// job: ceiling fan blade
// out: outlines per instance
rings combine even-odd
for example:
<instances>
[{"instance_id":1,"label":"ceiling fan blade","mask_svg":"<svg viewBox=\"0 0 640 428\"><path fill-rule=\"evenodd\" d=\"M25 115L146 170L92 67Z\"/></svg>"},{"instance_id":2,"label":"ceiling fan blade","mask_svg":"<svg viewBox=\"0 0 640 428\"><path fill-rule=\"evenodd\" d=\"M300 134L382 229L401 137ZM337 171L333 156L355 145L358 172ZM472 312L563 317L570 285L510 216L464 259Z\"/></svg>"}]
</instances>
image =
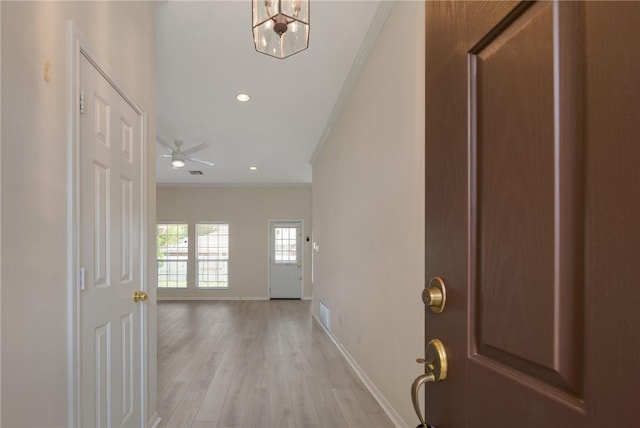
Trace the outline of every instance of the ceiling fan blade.
<instances>
[{"instance_id":1,"label":"ceiling fan blade","mask_svg":"<svg viewBox=\"0 0 640 428\"><path fill-rule=\"evenodd\" d=\"M207 148L209 148L209 144L205 143L198 144L200 145L195 146L181 152L186 156L188 156L198 151L203 150Z\"/></svg>"},{"instance_id":2,"label":"ceiling fan blade","mask_svg":"<svg viewBox=\"0 0 640 428\"><path fill-rule=\"evenodd\" d=\"M172 150L172 151L176 151L177 149L170 143L169 143L162 138L158 135L156 135L156 139L158 143L159 143L163 146Z\"/></svg>"},{"instance_id":3,"label":"ceiling fan blade","mask_svg":"<svg viewBox=\"0 0 640 428\"><path fill-rule=\"evenodd\" d=\"M214 163L209 161L193 157L187 157L187 159L193 162L209 166L214 166Z\"/></svg>"}]
</instances>

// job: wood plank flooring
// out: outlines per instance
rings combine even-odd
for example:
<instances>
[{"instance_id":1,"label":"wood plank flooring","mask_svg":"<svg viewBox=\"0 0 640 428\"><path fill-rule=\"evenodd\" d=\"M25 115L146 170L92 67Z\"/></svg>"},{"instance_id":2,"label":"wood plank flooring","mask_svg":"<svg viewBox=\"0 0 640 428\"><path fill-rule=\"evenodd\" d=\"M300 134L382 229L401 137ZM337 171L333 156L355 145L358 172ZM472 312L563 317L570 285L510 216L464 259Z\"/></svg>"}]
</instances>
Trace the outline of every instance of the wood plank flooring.
<instances>
[{"instance_id":1,"label":"wood plank flooring","mask_svg":"<svg viewBox=\"0 0 640 428\"><path fill-rule=\"evenodd\" d=\"M390 428L394 425L362 383L331 340L310 315L310 301L186 301L158 302L158 411L163 421L161 426L185 428L270 427L278 428L293 427L367 427Z\"/></svg>"}]
</instances>

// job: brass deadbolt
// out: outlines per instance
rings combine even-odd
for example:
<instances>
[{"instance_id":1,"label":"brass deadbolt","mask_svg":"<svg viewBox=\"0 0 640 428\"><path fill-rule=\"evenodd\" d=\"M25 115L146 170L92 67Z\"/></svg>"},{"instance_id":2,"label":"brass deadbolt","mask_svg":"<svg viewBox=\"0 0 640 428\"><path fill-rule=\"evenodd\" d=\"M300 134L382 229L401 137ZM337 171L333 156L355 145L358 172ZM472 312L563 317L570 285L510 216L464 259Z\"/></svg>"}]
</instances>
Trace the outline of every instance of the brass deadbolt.
<instances>
[{"instance_id":1,"label":"brass deadbolt","mask_svg":"<svg viewBox=\"0 0 640 428\"><path fill-rule=\"evenodd\" d=\"M427 287L422 291L422 299L425 305L429 307L433 313L441 313L444 309L446 301L446 288L443 279L438 276L431 278Z\"/></svg>"}]
</instances>

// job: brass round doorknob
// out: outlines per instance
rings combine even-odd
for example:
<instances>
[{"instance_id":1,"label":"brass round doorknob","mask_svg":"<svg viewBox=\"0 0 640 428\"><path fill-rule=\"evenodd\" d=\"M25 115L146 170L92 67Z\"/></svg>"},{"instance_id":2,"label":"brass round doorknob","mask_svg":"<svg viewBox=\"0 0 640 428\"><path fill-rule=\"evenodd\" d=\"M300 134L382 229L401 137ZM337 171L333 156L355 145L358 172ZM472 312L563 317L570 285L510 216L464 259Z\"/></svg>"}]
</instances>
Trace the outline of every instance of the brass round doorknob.
<instances>
[{"instance_id":1,"label":"brass round doorknob","mask_svg":"<svg viewBox=\"0 0 640 428\"><path fill-rule=\"evenodd\" d=\"M142 291L135 291L133 297L134 302L136 302L143 301L143 302L148 300L148 295L146 292Z\"/></svg>"},{"instance_id":2,"label":"brass round doorknob","mask_svg":"<svg viewBox=\"0 0 640 428\"><path fill-rule=\"evenodd\" d=\"M422 300L426 306L430 307L431 311L435 313L441 313L444 309L446 301L446 290L444 282L441 277L432 277L427 287L422 291Z\"/></svg>"}]
</instances>

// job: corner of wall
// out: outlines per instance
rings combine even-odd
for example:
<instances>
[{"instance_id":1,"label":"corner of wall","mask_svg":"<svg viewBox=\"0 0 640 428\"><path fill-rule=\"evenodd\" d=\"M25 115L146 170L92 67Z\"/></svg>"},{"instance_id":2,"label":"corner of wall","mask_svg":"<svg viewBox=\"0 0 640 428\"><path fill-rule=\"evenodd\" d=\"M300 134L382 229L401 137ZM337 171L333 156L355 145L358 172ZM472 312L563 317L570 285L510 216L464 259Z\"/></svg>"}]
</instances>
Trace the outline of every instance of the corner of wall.
<instances>
[{"instance_id":1,"label":"corner of wall","mask_svg":"<svg viewBox=\"0 0 640 428\"><path fill-rule=\"evenodd\" d=\"M374 46L378 36L382 29L392 9L395 0L381 1L358 52L352 64L351 68L333 107L323 133L314 150L309 161L313 166L334 125L342 110L345 99L348 97L370 53Z\"/></svg>"},{"instance_id":2,"label":"corner of wall","mask_svg":"<svg viewBox=\"0 0 640 428\"><path fill-rule=\"evenodd\" d=\"M313 167L312 215L314 244L320 246L313 256L313 311L315 317L322 319L317 307L321 301L330 308L330 334L364 381L399 426L408 425L415 417L407 391L410 384L419 373L421 368L412 363L424 346L424 309L420 297L424 279L424 2L395 2L371 51L343 102L325 139L312 158Z\"/></svg>"}]
</instances>

